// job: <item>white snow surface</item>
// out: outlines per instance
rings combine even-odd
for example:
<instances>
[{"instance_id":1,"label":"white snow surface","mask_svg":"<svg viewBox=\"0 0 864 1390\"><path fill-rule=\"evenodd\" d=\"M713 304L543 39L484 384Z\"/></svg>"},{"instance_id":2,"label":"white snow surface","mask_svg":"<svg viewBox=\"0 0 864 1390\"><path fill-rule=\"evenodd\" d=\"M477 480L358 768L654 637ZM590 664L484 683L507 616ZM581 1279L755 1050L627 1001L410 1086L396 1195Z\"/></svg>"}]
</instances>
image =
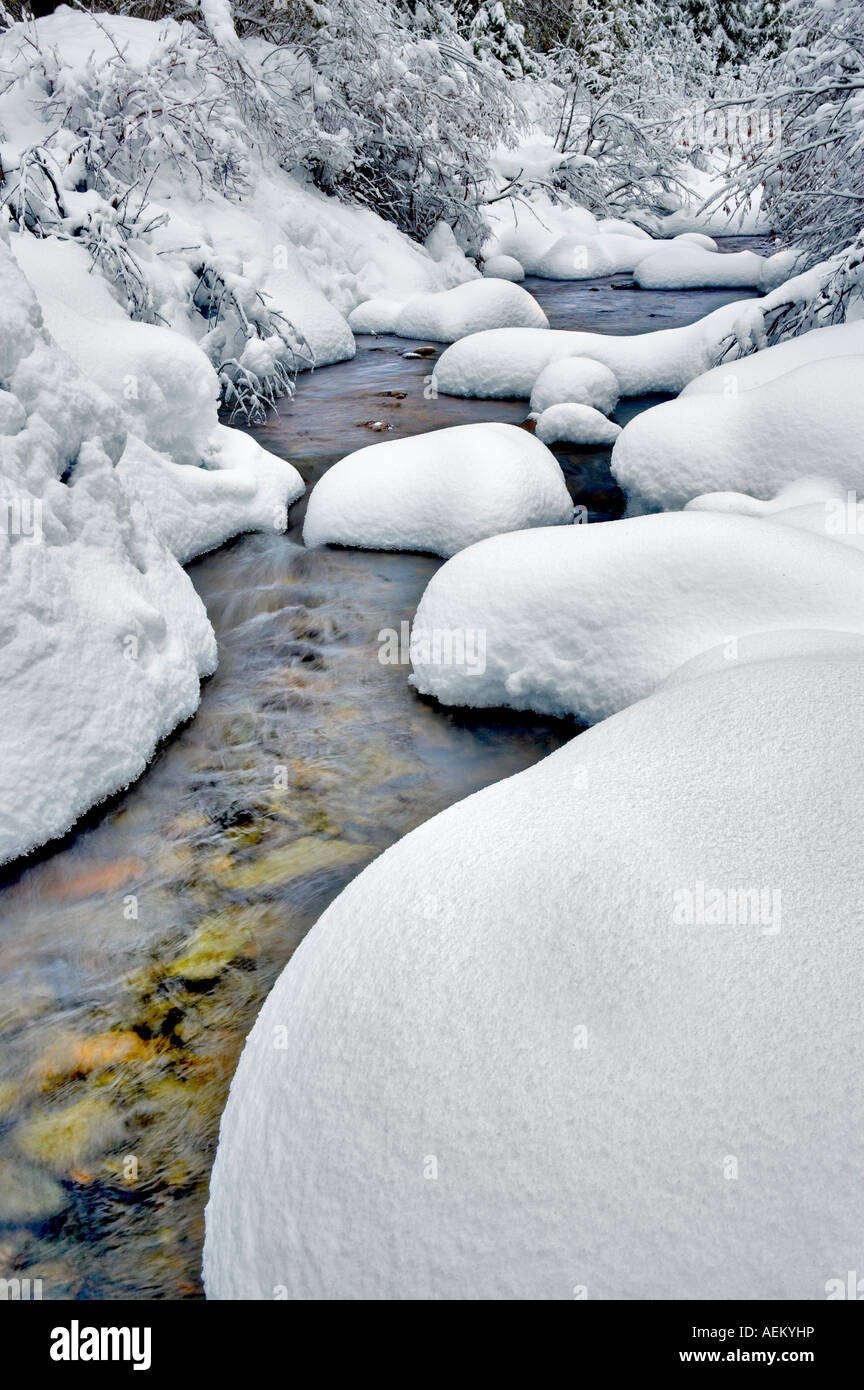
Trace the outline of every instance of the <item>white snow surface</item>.
<instances>
[{"instance_id":1,"label":"white snow surface","mask_svg":"<svg viewBox=\"0 0 864 1390\"><path fill-rule=\"evenodd\" d=\"M436 663L432 651L412 651L414 685L446 704L529 709L552 715L572 714L589 724L651 694L677 666L721 642L769 629L822 628L851 632L864 631L864 557L856 549L806 531L754 517L694 511L631 518L602 524L542 530L492 538L458 554L433 576L418 606L415 622L418 631L468 630L485 633L485 670L479 674L470 662Z\"/></svg>"},{"instance_id":2,"label":"white snow surface","mask_svg":"<svg viewBox=\"0 0 864 1390\"><path fill-rule=\"evenodd\" d=\"M506 255L498 255L488 258L483 265L482 272L485 277L498 278L514 282L520 282L524 279L525 273L524 269L520 262L512 256Z\"/></svg>"},{"instance_id":3,"label":"white snow surface","mask_svg":"<svg viewBox=\"0 0 864 1390\"><path fill-rule=\"evenodd\" d=\"M58 349L43 327L38 303L9 249L7 229L0 227L0 276L2 282L0 494L3 510L0 558L4 597L0 658L3 715L0 726L0 861L7 861L66 831L85 810L139 776L160 740L197 708L200 677L215 669L216 651L213 631L191 583L153 525L150 510L126 491L118 464L126 447L126 422L119 408Z\"/></svg>"},{"instance_id":4,"label":"white snow surface","mask_svg":"<svg viewBox=\"0 0 864 1390\"><path fill-rule=\"evenodd\" d=\"M585 733L533 767L456 804L391 847L344 890L301 944L269 995L245 1047L223 1118L207 1210L204 1279L210 1299L257 1299L431 1299L823 1299L827 1278L857 1267L864 1182L861 1166L864 960L857 860L863 833L864 663L828 653L735 666L664 690ZM730 1154L737 1160L739 1181L728 1181Z\"/></svg>"},{"instance_id":5,"label":"white snow surface","mask_svg":"<svg viewBox=\"0 0 864 1390\"><path fill-rule=\"evenodd\" d=\"M400 306L389 300L376 299L357 306L349 317L350 326L357 332L392 332L399 336L451 343L465 336L490 328L519 327L537 329L548 329L548 320L536 300L522 287L505 279L491 278L475 280L443 291L417 296Z\"/></svg>"},{"instance_id":6,"label":"white snow surface","mask_svg":"<svg viewBox=\"0 0 864 1390\"><path fill-rule=\"evenodd\" d=\"M551 361L536 378L530 397L531 412L542 412L555 405L570 403L590 406L606 415L612 414L618 404L619 386L613 372L603 364L590 358L566 357Z\"/></svg>"},{"instance_id":7,"label":"white snow surface","mask_svg":"<svg viewBox=\"0 0 864 1390\"><path fill-rule=\"evenodd\" d=\"M528 431L505 423L475 423L367 446L334 464L317 483L310 496L304 526L304 541L310 546L332 543L378 549L421 550L448 556L488 536L531 527L564 525L572 521L573 507L557 459Z\"/></svg>"},{"instance_id":8,"label":"white snow surface","mask_svg":"<svg viewBox=\"0 0 864 1390\"><path fill-rule=\"evenodd\" d=\"M444 394L486 398L529 397L541 372L552 362L569 357L586 357L604 364L617 378L622 396L662 393L676 394L691 380L714 365L720 346L748 309L739 302L724 305L692 324L641 334L616 336L599 333L552 329L541 333L531 329L501 328L475 334L449 346L437 361L433 375L436 388Z\"/></svg>"},{"instance_id":9,"label":"white snow surface","mask_svg":"<svg viewBox=\"0 0 864 1390\"><path fill-rule=\"evenodd\" d=\"M45 324L54 339L87 377L102 388L121 412L129 436L117 470L131 494L147 507L157 533L181 563L219 545L242 530L285 529L287 506L303 493L304 485L296 468L260 447L250 436L217 423L218 381L209 360L196 344L173 329L129 320L80 244L13 234L11 248L36 292Z\"/></svg>"},{"instance_id":10,"label":"white snow surface","mask_svg":"<svg viewBox=\"0 0 864 1390\"><path fill-rule=\"evenodd\" d=\"M601 445L613 443L621 433L621 427L608 419L599 411L591 406L574 403L561 403L547 408L537 415L535 434L544 444L551 444L557 441L586 445L594 444Z\"/></svg>"},{"instance_id":11,"label":"white snow surface","mask_svg":"<svg viewBox=\"0 0 864 1390\"><path fill-rule=\"evenodd\" d=\"M846 356L864 356L864 319L810 330L799 336L714 367L689 382L681 393L685 397L707 394L730 395L737 391L747 391L783 375L797 367L819 359Z\"/></svg>"},{"instance_id":12,"label":"white snow surface","mask_svg":"<svg viewBox=\"0 0 864 1390\"><path fill-rule=\"evenodd\" d=\"M630 421L615 444L611 467L618 482L636 506L678 508L700 494L727 490L772 497L782 486L818 469L843 487L864 489L864 467L859 444L864 433L864 355L815 359L736 395L692 394L652 407Z\"/></svg>"}]
</instances>

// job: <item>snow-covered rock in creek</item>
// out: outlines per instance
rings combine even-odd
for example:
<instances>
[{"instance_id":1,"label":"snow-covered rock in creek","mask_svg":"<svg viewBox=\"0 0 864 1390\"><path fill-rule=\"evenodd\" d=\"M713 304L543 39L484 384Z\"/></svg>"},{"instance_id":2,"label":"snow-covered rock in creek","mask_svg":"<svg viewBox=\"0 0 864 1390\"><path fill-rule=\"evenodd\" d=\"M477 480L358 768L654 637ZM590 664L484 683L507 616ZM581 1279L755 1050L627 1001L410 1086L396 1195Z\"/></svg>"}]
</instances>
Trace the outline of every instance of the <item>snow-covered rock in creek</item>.
<instances>
[{"instance_id":1,"label":"snow-covered rock in creek","mask_svg":"<svg viewBox=\"0 0 864 1390\"><path fill-rule=\"evenodd\" d=\"M515 327L548 330L548 319L538 303L524 288L508 279L491 278L475 280L443 291L416 296L402 305L386 299L378 299L359 304L349 315L348 323L354 332L391 332L403 337L452 343L465 336L490 328Z\"/></svg>"},{"instance_id":2,"label":"snow-covered rock in creek","mask_svg":"<svg viewBox=\"0 0 864 1390\"><path fill-rule=\"evenodd\" d=\"M525 276L524 268L518 260L511 256L505 255L498 255L487 259L484 263L482 272L485 277L497 278L515 282L521 282Z\"/></svg>"},{"instance_id":3,"label":"snow-covered rock in creek","mask_svg":"<svg viewBox=\"0 0 864 1390\"><path fill-rule=\"evenodd\" d=\"M766 259L753 252L745 251L728 254L721 254L690 243L684 244L676 241L659 247L640 259L634 270L634 278L641 289L687 289L705 287L762 288Z\"/></svg>"},{"instance_id":4,"label":"snow-covered rock in creek","mask_svg":"<svg viewBox=\"0 0 864 1390\"><path fill-rule=\"evenodd\" d=\"M482 673L473 660L440 661L432 650L412 649L413 684L447 705L506 706L555 715L572 714L590 724L650 694L678 665L714 645L771 628L819 628L864 632L864 558L855 549L803 531L753 517L693 511L495 537L460 553L434 574L420 602L415 621L418 631L482 632L486 659Z\"/></svg>"},{"instance_id":5,"label":"snow-covered rock in creek","mask_svg":"<svg viewBox=\"0 0 864 1390\"><path fill-rule=\"evenodd\" d=\"M344 458L325 473L310 494L303 535L308 547L329 543L377 549L419 550L449 556L481 539L508 531L568 524L574 512L560 467L553 454L526 430L505 423L474 423L368 446Z\"/></svg>"},{"instance_id":6,"label":"snow-covered rock in creek","mask_svg":"<svg viewBox=\"0 0 864 1390\"><path fill-rule=\"evenodd\" d=\"M675 508L703 493L726 490L771 496L784 485L817 469L849 489L864 488L864 461L860 450L864 431L864 355L814 360L737 395L691 395L655 406L630 421L616 443L611 466L618 483L640 506Z\"/></svg>"},{"instance_id":7,"label":"snow-covered rock in creek","mask_svg":"<svg viewBox=\"0 0 864 1390\"><path fill-rule=\"evenodd\" d=\"M503 226L493 234L483 250L488 257L506 256L515 258L527 273L550 279L581 279L612 274L617 271L632 271L642 257L650 252L656 244L646 231L621 219L605 219L599 222L584 208L547 204L541 198L534 201L536 216L522 219L517 226Z\"/></svg>"},{"instance_id":8,"label":"snow-covered rock in creek","mask_svg":"<svg viewBox=\"0 0 864 1390\"><path fill-rule=\"evenodd\" d=\"M589 406L609 416L617 406L620 392L616 377L604 364L585 357L566 357L551 362L537 377L530 396L530 408L532 412L542 412L555 405L571 403Z\"/></svg>"},{"instance_id":9,"label":"snow-covered rock in creek","mask_svg":"<svg viewBox=\"0 0 864 1390\"><path fill-rule=\"evenodd\" d=\"M548 321L544 312L535 299L521 285L498 279L480 279L442 292L418 296L407 302L396 319L393 332L402 337L419 338L450 343L471 334L491 328L515 328L548 329Z\"/></svg>"},{"instance_id":10,"label":"snow-covered rock in creek","mask_svg":"<svg viewBox=\"0 0 864 1390\"><path fill-rule=\"evenodd\" d=\"M200 676L213 670L216 660L215 639L203 606L190 581L154 529L149 511L162 501L150 497L147 509L129 495L117 466L126 446L126 421L119 408L60 351L45 332L38 303L10 251L5 228L0 228L0 275L3 285L0 344L0 517L0 570L4 607L0 624L0 687L4 698L0 729L0 862L21 854L66 831L86 809L139 776L160 740L197 708Z\"/></svg>"},{"instance_id":11,"label":"snow-covered rock in creek","mask_svg":"<svg viewBox=\"0 0 864 1390\"><path fill-rule=\"evenodd\" d=\"M81 245L23 234L11 237L12 249L36 293L47 329L80 370L108 394L121 413L130 434L117 470L131 492L149 511L155 531L182 563L243 531L257 529L285 530L287 506L305 490L302 478L294 466L263 449L249 436L218 423L218 383L215 371L199 346L173 329L129 320Z\"/></svg>"},{"instance_id":12,"label":"snow-covered rock in creek","mask_svg":"<svg viewBox=\"0 0 864 1390\"><path fill-rule=\"evenodd\" d=\"M348 316L348 323L353 333L364 334L394 333L396 321L403 308L402 302L384 298L378 298L365 301L354 308Z\"/></svg>"},{"instance_id":13,"label":"snow-covered rock in creek","mask_svg":"<svg viewBox=\"0 0 864 1390\"><path fill-rule=\"evenodd\" d=\"M859 549L864 549L864 503L860 502L856 493L828 480L805 477L781 489L774 500L761 501L746 494L727 492L701 495L686 504L685 511L716 511L763 517L777 524L808 531Z\"/></svg>"},{"instance_id":14,"label":"snow-covered rock in creek","mask_svg":"<svg viewBox=\"0 0 864 1390\"><path fill-rule=\"evenodd\" d=\"M582 279L608 275L620 271L633 271L646 254L646 243L632 236L613 233L590 235L571 234L556 239L527 269L532 273L547 279Z\"/></svg>"},{"instance_id":15,"label":"snow-covered rock in creek","mask_svg":"<svg viewBox=\"0 0 864 1390\"><path fill-rule=\"evenodd\" d=\"M551 362L567 357L587 357L606 365L617 378L623 396L663 393L677 394L688 382L714 365L721 345L745 311L739 302L722 306L693 324L641 334L614 336L599 333L550 329L542 333L532 329L500 328L474 334L448 347L435 365L433 379L437 390L448 395L487 398L529 397L540 374Z\"/></svg>"},{"instance_id":16,"label":"snow-covered rock in creek","mask_svg":"<svg viewBox=\"0 0 864 1390\"><path fill-rule=\"evenodd\" d=\"M718 250L717 242L711 237L703 233L693 232L683 232L672 238L670 243L664 244L688 244L700 247L704 250L715 252Z\"/></svg>"},{"instance_id":17,"label":"snow-covered rock in creek","mask_svg":"<svg viewBox=\"0 0 864 1390\"><path fill-rule=\"evenodd\" d=\"M846 356L864 356L864 319L811 330L799 336L714 367L689 382L681 393L685 397L709 394L727 396L759 386L800 366L819 359Z\"/></svg>"},{"instance_id":18,"label":"snow-covered rock in creek","mask_svg":"<svg viewBox=\"0 0 864 1390\"><path fill-rule=\"evenodd\" d=\"M544 444L551 444L557 441L585 445L604 445L614 443L621 432L621 427L608 419L599 411L590 406L573 403L563 403L551 406L537 415L535 434Z\"/></svg>"},{"instance_id":19,"label":"snow-covered rock in creek","mask_svg":"<svg viewBox=\"0 0 864 1390\"><path fill-rule=\"evenodd\" d=\"M388 850L347 887L304 940L268 996L233 1079L211 1183L203 1270L207 1295L218 1299L710 1299L821 1299L828 1277L860 1261L864 1040L859 1018L864 976L858 854L864 830L864 665L825 656L738 665L663 691L583 734L533 767L450 807ZM593 644L602 661L602 621Z\"/></svg>"}]
</instances>

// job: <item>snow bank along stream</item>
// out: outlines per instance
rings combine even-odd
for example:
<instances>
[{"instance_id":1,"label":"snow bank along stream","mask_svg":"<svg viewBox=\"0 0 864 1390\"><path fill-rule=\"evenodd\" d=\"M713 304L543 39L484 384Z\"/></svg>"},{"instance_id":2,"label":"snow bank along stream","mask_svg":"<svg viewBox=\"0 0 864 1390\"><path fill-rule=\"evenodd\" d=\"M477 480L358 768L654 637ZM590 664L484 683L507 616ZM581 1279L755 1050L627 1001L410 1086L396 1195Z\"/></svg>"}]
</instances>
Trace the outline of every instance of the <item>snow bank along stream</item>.
<instances>
[{"instance_id":1,"label":"snow bank along stream","mask_svg":"<svg viewBox=\"0 0 864 1390\"><path fill-rule=\"evenodd\" d=\"M4 872L0 907L0 1267L43 1280L44 1297L199 1297L203 1211L221 1110L242 1043L264 998L292 951L329 902L380 851L451 802L534 763L579 731L577 724L525 714L447 711L420 700L407 684L408 666L380 663L378 631L408 623L439 560L423 555L326 549L307 552L299 543L305 499L292 512L289 535L248 535L188 567L216 631L221 659L194 719L164 746L148 771L130 791L94 813L61 843ZM337 459L365 444L464 422L524 420L527 402L431 398L428 379L441 348L390 336L359 339L356 359L301 378L296 398L254 436L297 466L309 486ZM637 290L627 274L599 280L525 280L555 327L623 334L688 323L749 291ZM596 521L621 515L624 500L608 472L609 448L573 448L557 452L573 499ZM622 425L655 399L623 400L613 418ZM733 238L723 248L762 247L754 238Z\"/></svg>"}]
</instances>

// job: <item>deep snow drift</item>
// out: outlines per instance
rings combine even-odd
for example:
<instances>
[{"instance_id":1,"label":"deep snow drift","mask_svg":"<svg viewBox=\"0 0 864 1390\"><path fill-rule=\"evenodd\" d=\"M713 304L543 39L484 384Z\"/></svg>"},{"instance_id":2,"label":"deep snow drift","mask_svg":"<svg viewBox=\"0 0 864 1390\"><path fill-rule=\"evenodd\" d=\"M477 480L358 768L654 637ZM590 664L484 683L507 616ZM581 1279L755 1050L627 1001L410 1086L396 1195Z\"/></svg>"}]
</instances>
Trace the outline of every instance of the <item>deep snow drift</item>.
<instances>
[{"instance_id":1,"label":"deep snow drift","mask_svg":"<svg viewBox=\"0 0 864 1390\"><path fill-rule=\"evenodd\" d=\"M530 527L566 524L572 520L573 508L560 467L553 454L527 431L505 423L475 423L367 446L334 464L317 483L310 497L304 525L304 540L309 547L330 542L369 548L420 550L449 556L485 537Z\"/></svg>"},{"instance_id":2,"label":"deep snow drift","mask_svg":"<svg viewBox=\"0 0 864 1390\"><path fill-rule=\"evenodd\" d=\"M418 607L415 622L418 631L472 631L485 633L485 669L481 676L467 661L437 662L430 651L411 650L416 688L448 704L528 709L555 715L571 713L590 724L652 693L678 665L710 647L744 636L769 629L805 627L864 632L864 557L857 550L802 530L753 517L694 511L498 536L459 553L433 576Z\"/></svg>"},{"instance_id":3,"label":"deep snow drift","mask_svg":"<svg viewBox=\"0 0 864 1390\"><path fill-rule=\"evenodd\" d=\"M208 1209L204 1270L208 1297L514 1299L630 1298L819 1299L831 1274L855 1267L864 1182L858 1157L864 1116L860 1000L864 985L857 852L863 832L864 665L842 653L736 666L665 690L582 735L529 770L466 799L414 831L355 879L314 927L276 983L246 1044L224 1114Z\"/></svg>"}]
</instances>

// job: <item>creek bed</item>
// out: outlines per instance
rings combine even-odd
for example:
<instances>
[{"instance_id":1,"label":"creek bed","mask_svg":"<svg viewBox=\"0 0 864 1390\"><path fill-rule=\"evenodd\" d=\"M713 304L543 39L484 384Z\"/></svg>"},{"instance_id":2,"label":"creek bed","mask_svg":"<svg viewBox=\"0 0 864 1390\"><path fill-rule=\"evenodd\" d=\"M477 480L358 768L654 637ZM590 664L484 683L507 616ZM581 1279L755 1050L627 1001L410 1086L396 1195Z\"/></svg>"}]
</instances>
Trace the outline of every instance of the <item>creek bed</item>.
<instances>
[{"instance_id":1,"label":"creek bed","mask_svg":"<svg viewBox=\"0 0 864 1390\"><path fill-rule=\"evenodd\" d=\"M42 1279L42 1298L199 1298L203 1213L221 1113L243 1040L276 976L329 901L377 854L436 812L492 782L522 771L580 731L575 723L501 711L450 712L415 696L403 665L381 664L378 631L410 621L425 586L441 561L432 556L301 547L303 499L292 510L288 535L247 535L188 566L219 638L219 668L205 685L198 714L166 743L135 786L92 813L63 841L6 870L0 885L0 1276ZM524 421L526 402L429 398L433 357L404 355L434 345L364 336L354 359L300 378L296 395L254 436L297 466L310 486L336 459L365 444L475 420ZM637 291L620 275L591 282L526 281L555 326L629 334L689 323L746 291ZM624 502L608 471L609 449L560 450L572 497L598 522L619 515ZM615 417L621 424L655 400L624 401ZM763 244L735 237L725 249Z\"/></svg>"}]
</instances>

